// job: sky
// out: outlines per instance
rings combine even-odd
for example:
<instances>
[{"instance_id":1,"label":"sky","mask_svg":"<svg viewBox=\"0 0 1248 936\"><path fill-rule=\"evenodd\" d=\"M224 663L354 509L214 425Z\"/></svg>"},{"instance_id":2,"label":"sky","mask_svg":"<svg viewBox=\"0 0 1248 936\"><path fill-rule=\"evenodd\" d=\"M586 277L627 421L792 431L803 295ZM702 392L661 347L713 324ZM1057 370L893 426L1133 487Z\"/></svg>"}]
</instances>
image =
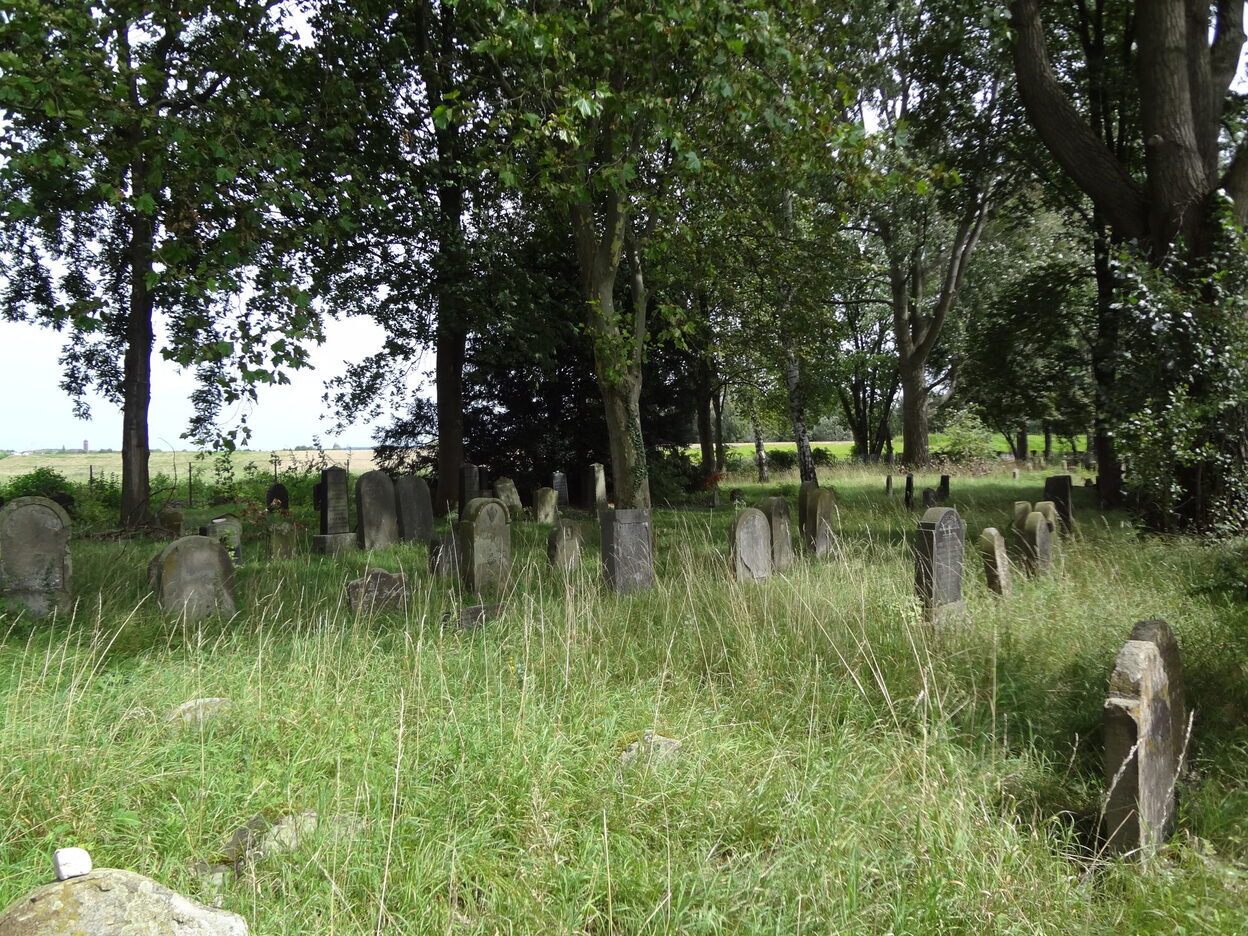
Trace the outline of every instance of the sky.
<instances>
[{"instance_id":1,"label":"sky","mask_svg":"<svg viewBox=\"0 0 1248 936\"><path fill-rule=\"evenodd\" d=\"M20 451L62 447L80 451L85 439L92 450L121 447L122 423L120 408L102 399L92 397L92 418L88 421L75 420L71 400L59 387L61 372L58 360L64 335L27 323L0 322L0 400L4 400L0 428L0 450ZM312 435L319 435L324 444L366 448L372 445L373 426L359 423L338 436L330 436L331 421L319 418L327 410L321 398L326 380L345 372L345 362L357 361L381 348L384 332L369 319L326 320L326 344L310 349L313 368L293 373L289 386L263 386L247 418L253 434L248 449L265 450L312 444ZM186 430L191 413L190 395L194 387L193 376L179 371L155 352L153 356L153 393L148 425L152 450L186 450L193 446L178 437ZM237 412L228 415L236 422Z\"/></svg>"}]
</instances>

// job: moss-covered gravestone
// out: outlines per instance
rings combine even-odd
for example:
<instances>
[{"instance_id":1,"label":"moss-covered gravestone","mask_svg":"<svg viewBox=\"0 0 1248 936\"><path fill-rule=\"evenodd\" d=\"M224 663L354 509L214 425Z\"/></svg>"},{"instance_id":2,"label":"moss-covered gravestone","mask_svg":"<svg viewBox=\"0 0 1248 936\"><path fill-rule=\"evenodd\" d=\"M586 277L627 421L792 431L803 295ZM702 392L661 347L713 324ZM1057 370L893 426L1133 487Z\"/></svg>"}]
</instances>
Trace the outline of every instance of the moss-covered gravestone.
<instances>
[{"instance_id":1,"label":"moss-covered gravestone","mask_svg":"<svg viewBox=\"0 0 1248 936\"><path fill-rule=\"evenodd\" d=\"M0 507L0 597L6 605L17 606L36 618L46 617L58 610L67 611L72 601L69 544L71 521L65 510L54 501L41 497L18 497Z\"/></svg>"}]
</instances>

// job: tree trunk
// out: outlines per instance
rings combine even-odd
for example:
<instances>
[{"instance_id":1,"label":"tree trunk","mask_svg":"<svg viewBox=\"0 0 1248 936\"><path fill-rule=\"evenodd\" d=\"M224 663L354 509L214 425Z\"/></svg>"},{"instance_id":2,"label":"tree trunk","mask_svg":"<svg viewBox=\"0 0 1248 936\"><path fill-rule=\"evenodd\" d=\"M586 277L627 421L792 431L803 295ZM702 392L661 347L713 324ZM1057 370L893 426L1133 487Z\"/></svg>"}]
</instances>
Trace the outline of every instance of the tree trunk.
<instances>
[{"instance_id":1,"label":"tree trunk","mask_svg":"<svg viewBox=\"0 0 1248 936\"><path fill-rule=\"evenodd\" d=\"M437 464L438 480L434 505L436 514L443 515L458 508L459 498L460 468L465 461L464 438L463 372L466 355L467 336L465 330L452 320L452 315L448 309L439 315L435 370L437 409Z\"/></svg>"},{"instance_id":2,"label":"tree trunk","mask_svg":"<svg viewBox=\"0 0 1248 936\"><path fill-rule=\"evenodd\" d=\"M697 390L697 428L700 451L700 468L703 476L706 477L713 473L715 460L714 441L711 410L712 406L712 394L710 386L711 375L705 359L700 357L697 366L698 375Z\"/></svg>"},{"instance_id":3,"label":"tree trunk","mask_svg":"<svg viewBox=\"0 0 1248 936\"><path fill-rule=\"evenodd\" d=\"M1092 446L1097 460L1097 497L1101 507L1116 507L1122 504L1123 476L1112 433L1112 410L1115 393L1116 374L1115 355L1119 340L1119 313L1115 299L1115 280L1111 259L1110 235L1103 224L1098 224L1099 230L1093 246L1096 287L1097 331L1090 350L1091 367L1094 384L1094 417Z\"/></svg>"},{"instance_id":4,"label":"tree trunk","mask_svg":"<svg viewBox=\"0 0 1248 936\"><path fill-rule=\"evenodd\" d=\"M1016 460L1022 461L1026 461L1028 454L1028 433L1026 425L1024 424L1019 426L1015 440L1011 446L1013 454Z\"/></svg>"},{"instance_id":5,"label":"tree trunk","mask_svg":"<svg viewBox=\"0 0 1248 936\"><path fill-rule=\"evenodd\" d=\"M149 436L148 419L151 395L151 355L154 341L153 322L153 299L147 285L147 278L152 268L154 225L149 217L136 213L132 222L129 308L126 325L126 346L123 368L123 413L121 525L124 529L134 529L150 523ZM136 198L145 188L146 168L140 167L135 173Z\"/></svg>"},{"instance_id":6,"label":"tree trunk","mask_svg":"<svg viewBox=\"0 0 1248 936\"><path fill-rule=\"evenodd\" d=\"M922 365L911 360L901 360L902 408L902 436L903 440L902 461L907 467L918 468L927 465L929 461L929 438L928 389Z\"/></svg>"},{"instance_id":7,"label":"tree trunk","mask_svg":"<svg viewBox=\"0 0 1248 936\"><path fill-rule=\"evenodd\" d=\"M726 400L726 390L721 386L711 397L714 414L713 435L715 459L715 471L722 475L726 470L726 449L723 437L723 413Z\"/></svg>"},{"instance_id":8,"label":"tree trunk","mask_svg":"<svg viewBox=\"0 0 1248 936\"><path fill-rule=\"evenodd\" d=\"M790 419L796 444L800 481L818 481L806 421L805 403L800 381L800 365L795 351L790 345L785 352L784 374L786 383Z\"/></svg>"},{"instance_id":9,"label":"tree trunk","mask_svg":"<svg viewBox=\"0 0 1248 936\"><path fill-rule=\"evenodd\" d=\"M1046 422L1043 424L1044 444L1044 460L1046 465L1050 463L1052 457L1053 445L1053 435L1050 423Z\"/></svg>"},{"instance_id":10,"label":"tree trunk","mask_svg":"<svg viewBox=\"0 0 1248 936\"><path fill-rule=\"evenodd\" d=\"M754 441L755 454L754 456L758 474L758 483L766 483L770 481L762 428L756 416L752 416L751 423Z\"/></svg>"}]
</instances>

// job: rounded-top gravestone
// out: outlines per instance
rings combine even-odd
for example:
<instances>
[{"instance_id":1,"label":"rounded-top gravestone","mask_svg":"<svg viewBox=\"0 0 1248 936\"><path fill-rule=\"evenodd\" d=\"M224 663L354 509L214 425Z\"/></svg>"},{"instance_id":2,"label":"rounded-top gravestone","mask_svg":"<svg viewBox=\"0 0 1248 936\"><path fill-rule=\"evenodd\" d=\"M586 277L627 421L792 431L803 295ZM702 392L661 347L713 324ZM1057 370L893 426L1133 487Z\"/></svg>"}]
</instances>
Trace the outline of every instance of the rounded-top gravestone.
<instances>
[{"instance_id":1,"label":"rounded-top gravestone","mask_svg":"<svg viewBox=\"0 0 1248 936\"><path fill-rule=\"evenodd\" d=\"M71 601L71 565L68 545L71 525L69 516L61 506L47 498L29 496L16 498L0 507L0 591L5 603L14 603L24 608L34 617L47 617L56 609L67 610Z\"/></svg>"},{"instance_id":2,"label":"rounded-top gravestone","mask_svg":"<svg viewBox=\"0 0 1248 936\"><path fill-rule=\"evenodd\" d=\"M218 540L204 536L187 536L170 543L153 559L149 567L149 580L162 610L183 615L191 622L213 615L232 616L236 611L233 577L234 568L226 549Z\"/></svg>"},{"instance_id":3,"label":"rounded-top gravestone","mask_svg":"<svg viewBox=\"0 0 1248 936\"><path fill-rule=\"evenodd\" d=\"M394 485L388 474L380 470L372 470L361 475L356 483L357 535L359 548L369 550L388 547L399 542L399 528Z\"/></svg>"},{"instance_id":4,"label":"rounded-top gravestone","mask_svg":"<svg viewBox=\"0 0 1248 936\"><path fill-rule=\"evenodd\" d=\"M487 586L499 586L505 583L511 568L510 517L505 505L498 499L481 497L469 502L457 527L460 553L460 573L466 587L476 592Z\"/></svg>"},{"instance_id":5,"label":"rounded-top gravestone","mask_svg":"<svg viewBox=\"0 0 1248 936\"><path fill-rule=\"evenodd\" d=\"M769 578L772 572L772 557L771 526L767 515L757 508L746 508L736 513L729 532L730 548L730 564L733 576L739 581L755 580Z\"/></svg>"}]
</instances>

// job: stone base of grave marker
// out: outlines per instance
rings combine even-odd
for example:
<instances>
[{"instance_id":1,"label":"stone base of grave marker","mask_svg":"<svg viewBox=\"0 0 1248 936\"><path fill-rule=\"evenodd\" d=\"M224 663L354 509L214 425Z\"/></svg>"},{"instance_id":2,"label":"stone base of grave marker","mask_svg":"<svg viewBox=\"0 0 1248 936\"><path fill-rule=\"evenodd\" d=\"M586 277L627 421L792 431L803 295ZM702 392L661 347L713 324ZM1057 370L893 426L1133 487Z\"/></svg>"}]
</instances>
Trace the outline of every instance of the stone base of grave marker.
<instances>
[{"instance_id":1,"label":"stone base of grave marker","mask_svg":"<svg viewBox=\"0 0 1248 936\"><path fill-rule=\"evenodd\" d=\"M357 536L352 533L339 533L331 534L316 535L312 537L313 552L322 555L336 555L357 549Z\"/></svg>"}]
</instances>

